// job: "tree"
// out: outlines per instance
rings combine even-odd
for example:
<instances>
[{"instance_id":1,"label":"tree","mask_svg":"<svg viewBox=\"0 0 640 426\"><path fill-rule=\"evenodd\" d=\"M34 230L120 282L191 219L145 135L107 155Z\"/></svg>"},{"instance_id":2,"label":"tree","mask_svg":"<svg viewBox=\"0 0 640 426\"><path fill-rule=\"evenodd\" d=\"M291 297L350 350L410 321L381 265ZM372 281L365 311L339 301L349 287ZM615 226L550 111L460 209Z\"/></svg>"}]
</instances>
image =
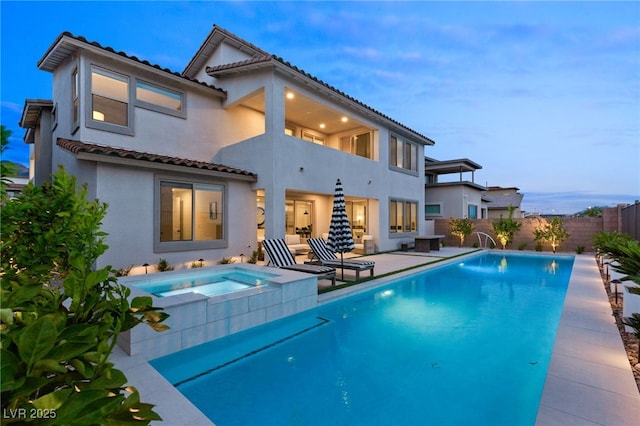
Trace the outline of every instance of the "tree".
<instances>
[{"instance_id":1,"label":"tree","mask_svg":"<svg viewBox=\"0 0 640 426\"><path fill-rule=\"evenodd\" d=\"M514 209L512 205L508 207L509 215L505 220L501 214L499 221L491 223L495 233L502 246L503 251L507 244L511 242L513 239L514 234L520 230L522 224L512 219Z\"/></svg>"},{"instance_id":2,"label":"tree","mask_svg":"<svg viewBox=\"0 0 640 426\"><path fill-rule=\"evenodd\" d=\"M575 214L578 217L598 217L602 215L604 209L608 207L605 206L593 206L585 209Z\"/></svg>"},{"instance_id":3,"label":"tree","mask_svg":"<svg viewBox=\"0 0 640 426\"><path fill-rule=\"evenodd\" d=\"M564 228L564 224L562 219L558 217L553 217L550 222L543 219L544 222L541 228L538 228L533 231L535 240L538 241L545 241L550 243L553 253L555 253L558 246L566 239L570 236L569 232Z\"/></svg>"},{"instance_id":4,"label":"tree","mask_svg":"<svg viewBox=\"0 0 640 426\"><path fill-rule=\"evenodd\" d=\"M8 162L4 161L0 161L0 196L4 197L6 193L6 185L13 182L8 178L15 175L17 170L16 169L15 164ZM0 125L0 157L9 147L9 139L12 133L11 130L7 129L4 125Z\"/></svg>"},{"instance_id":5,"label":"tree","mask_svg":"<svg viewBox=\"0 0 640 426\"><path fill-rule=\"evenodd\" d=\"M464 243L465 238L473 232L474 228L473 223L470 219L466 218L451 218L449 222L450 226L450 234L457 237L461 240L459 246L462 247Z\"/></svg>"},{"instance_id":6,"label":"tree","mask_svg":"<svg viewBox=\"0 0 640 426\"><path fill-rule=\"evenodd\" d=\"M107 208L106 204L86 200L86 186L77 191L75 177L70 176L61 169L53 175L52 182L39 187L29 184L19 196L7 202L2 213L0 248L2 252L0 275L1 401L4 423L25 423L54 425L145 424L161 418L152 410L152 405L141 402L136 388L126 385L127 379L109 360L118 334L144 322L159 331L169 328L161 322L169 316L152 306L151 297L135 297L129 303L130 289L118 284L111 266L94 270L93 265L107 247L104 243L105 234L99 229ZM36 412L38 418L25 418Z\"/></svg>"}]
</instances>

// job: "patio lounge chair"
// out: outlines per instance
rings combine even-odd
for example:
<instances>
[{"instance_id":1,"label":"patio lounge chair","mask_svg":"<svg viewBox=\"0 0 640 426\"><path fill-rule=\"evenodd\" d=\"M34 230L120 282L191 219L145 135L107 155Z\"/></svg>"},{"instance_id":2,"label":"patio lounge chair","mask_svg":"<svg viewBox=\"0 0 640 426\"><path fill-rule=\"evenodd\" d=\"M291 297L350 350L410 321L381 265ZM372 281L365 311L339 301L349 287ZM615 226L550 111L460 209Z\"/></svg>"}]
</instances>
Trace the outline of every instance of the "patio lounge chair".
<instances>
[{"instance_id":1,"label":"patio lounge chair","mask_svg":"<svg viewBox=\"0 0 640 426\"><path fill-rule=\"evenodd\" d=\"M326 246L325 241L321 238L310 238L307 241L313 252L315 260L311 259L310 263L315 263L326 266L331 266L336 268L340 267L346 269L355 271L356 275L356 280L359 280L360 271L366 270L370 270L370 276L374 275L375 262L357 259L353 259L341 260Z\"/></svg>"},{"instance_id":2,"label":"patio lounge chair","mask_svg":"<svg viewBox=\"0 0 640 426\"><path fill-rule=\"evenodd\" d=\"M269 259L269 263L278 268L307 273L317 275L319 279L330 279L335 286L335 280L336 272L335 268L327 266L307 264L297 264L295 258L291 253L286 244L284 239L266 239L262 241L262 245Z\"/></svg>"}]
</instances>

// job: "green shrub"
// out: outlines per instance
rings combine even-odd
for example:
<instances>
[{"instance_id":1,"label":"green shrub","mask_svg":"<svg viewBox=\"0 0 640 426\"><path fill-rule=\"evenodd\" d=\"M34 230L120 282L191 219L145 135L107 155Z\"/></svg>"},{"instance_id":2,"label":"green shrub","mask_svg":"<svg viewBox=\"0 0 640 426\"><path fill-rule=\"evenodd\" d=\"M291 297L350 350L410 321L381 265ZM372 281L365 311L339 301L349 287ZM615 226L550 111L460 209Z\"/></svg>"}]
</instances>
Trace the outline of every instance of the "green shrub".
<instances>
[{"instance_id":1,"label":"green shrub","mask_svg":"<svg viewBox=\"0 0 640 426\"><path fill-rule=\"evenodd\" d=\"M581 245L576 248L576 252L577 254L581 254L584 253L585 249L585 247Z\"/></svg>"},{"instance_id":2,"label":"green shrub","mask_svg":"<svg viewBox=\"0 0 640 426\"><path fill-rule=\"evenodd\" d=\"M473 223L470 219L466 218L451 218L449 222L451 235L459 238L459 247L463 247L465 238L472 233L474 228Z\"/></svg>"},{"instance_id":3,"label":"green shrub","mask_svg":"<svg viewBox=\"0 0 640 426\"><path fill-rule=\"evenodd\" d=\"M220 264L231 264L235 263L235 260L231 257L224 257L217 263Z\"/></svg>"},{"instance_id":4,"label":"green shrub","mask_svg":"<svg viewBox=\"0 0 640 426\"><path fill-rule=\"evenodd\" d=\"M544 251L543 250L543 246L542 242L537 242L535 246L535 251L540 252Z\"/></svg>"},{"instance_id":5,"label":"green shrub","mask_svg":"<svg viewBox=\"0 0 640 426\"><path fill-rule=\"evenodd\" d=\"M200 268L204 267L204 260L202 259L198 259L200 260L194 261L192 262L190 266L192 268Z\"/></svg>"},{"instance_id":6,"label":"green shrub","mask_svg":"<svg viewBox=\"0 0 640 426\"><path fill-rule=\"evenodd\" d=\"M491 223L497 238L500 242L504 251L506 245L512 241L514 234L520 230L522 224L519 222L517 222L512 218L514 209L513 206L509 206L509 215L507 219L504 219L501 214L499 221Z\"/></svg>"},{"instance_id":7,"label":"green shrub","mask_svg":"<svg viewBox=\"0 0 640 426\"><path fill-rule=\"evenodd\" d=\"M171 266L166 259L160 258L158 263L156 266L156 270L159 272L165 272L174 270L174 266Z\"/></svg>"},{"instance_id":8,"label":"green shrub","mask_svg":"<svg viewBox=\"0 0 640 426\"><path fill-rule=\"evenodd\" d=\"M128 276L130 272L133 267L133 265L128 266L130 267L124 267L117 270L114 273L116 277L121 277Z\"/></svg>"},{"instance_id":9,"label":"green shrub","mask_svg":"<svg viewBox=\"0 0 640 426\"><path fill-rule=\"evenodd\" d=\"M135 297L129 303L130 289L118 283L111 266L94 271L93 266L107 248L104 242L105 234L99 229L107 209L106 204L88 200L86 187L76 189L76 180L61 169L52 176L52 182L39 187L29 184L20 195L4 204L0 223L1 277L0 314L2 412L46 412L55 414L55 419L11 419L36 425L148 424L153 420L161 420L150 404L142 403L136 388L126 385L127 379L109 360L119 334L141 323L147 324L159 331L169 327L161 323L169 316L153 306L151 297Z\"/></svg>"},{"instance_id":10,"label":"green shrub","mask_svg":"<svg viewBox=\"0 0 640 426\"><path fill-rule=\"evenodd\" d=\"M550 222L543 219L541 226L533 231L534 235L536 241L546 241L551 245L553 253L555 253L558 246L571 235L564 228L564 224L562 219L558 217L553 217Z\"/></svg>"},{"instance_id":11,"label":"green shrub","mask_svg":"<svg viewBox=\"0 0 640 426\"><path fill-rule=\"evenodd\" d=\"M256 264L259 259L260 254L259 250L254 250L251 255L251 256L247 261L247 263L254 264Z\"/></svg>"},{"instance_id":12,"label":"green shrub","mask_svg":"<svg viewBox=\"0 0 640 426\"><path fill-rule=\"evenodd\" d=\"M526 249L527 245L527 243L523 242L518 245L518 250L520 250L521 251Z\"/></svg>"}]
</instances>

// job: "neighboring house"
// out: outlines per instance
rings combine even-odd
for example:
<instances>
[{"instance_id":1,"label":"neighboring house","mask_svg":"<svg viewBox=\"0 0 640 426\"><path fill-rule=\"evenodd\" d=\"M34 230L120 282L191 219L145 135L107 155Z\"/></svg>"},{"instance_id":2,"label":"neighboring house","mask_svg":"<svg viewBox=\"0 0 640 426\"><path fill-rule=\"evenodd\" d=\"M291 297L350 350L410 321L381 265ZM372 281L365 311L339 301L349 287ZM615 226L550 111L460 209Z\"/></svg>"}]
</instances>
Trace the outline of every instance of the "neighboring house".
<instances>
[{"instance_id":1,"label":"neighboring house","mask_svg":"<svg viewBox=\"0 0 640 426\"><path fill-rule=\"evenodd\" d=\"M425 215L426 219L451 218L461 218L478 219L487 218L487 202L483 199L483 195L486 190L484 186L475 183L474 178L475 171L482 168L482 166L466 158L440 161L425 156L425 174L426 178L425 191ZM446 181L442 179L443 175L449 177ZM451 179L451 175L458 177Z\"/></svg>"},{"instance_id":2,"label":"neighboring house","mask_svg":"<svg viewBox=\"0 0 640 426\"><path fill-rule=\"evenodd\" d=\"M426 225L420 207L424 205L424 147L435 144L431 139L405 126L301 70L216 26L180 74L68 33L60 34L38 63L39 69L53 73L52 101L26 100L21 125L28 130L24 140L32 145L31 164L36 184L45 180L61 165L88 185L90 196L110 205L103 226L110 249L100 258L98 267L108 264L118 267L156 263L160 257L179 267L201 258L213 263L227 256L249 256L261 239L305 232L302 237L319 236L328 231L336 179L341 178L355 237L373 234L377 250L397 249L403 240L419 234Z\"/></svg>"},{"instance_id":3,"label":"neighboring house","mask_svg":"<svg viewBox=\"0 0 640 426\"><path fill-rule=\"evenodd\" d=\"M15 172L9 175L2 179L5 183L6 196L9 198L13 198L17 196L22 192L24 187L28 184L29 180L29 169L23 165L18 163L7 161L11 166L15 168Z\"/></svg>"},{"instance_id":4,"label":"neighboring house","mask_svg":"<svg viewBox=\"0 0 640 426\"><path fill-rule=\"evenodd\" d=\"M519 193L519 188L513 187L507 187L491 186L487 188L484 198L489 202L488 207L488 218L494 219L500 218L500 216L507 218L509 214L509 207L513 207L513 218L519 218L524 216L521 210L521 203L523 198L523 194Z\"/></svg>"}]
</instances>

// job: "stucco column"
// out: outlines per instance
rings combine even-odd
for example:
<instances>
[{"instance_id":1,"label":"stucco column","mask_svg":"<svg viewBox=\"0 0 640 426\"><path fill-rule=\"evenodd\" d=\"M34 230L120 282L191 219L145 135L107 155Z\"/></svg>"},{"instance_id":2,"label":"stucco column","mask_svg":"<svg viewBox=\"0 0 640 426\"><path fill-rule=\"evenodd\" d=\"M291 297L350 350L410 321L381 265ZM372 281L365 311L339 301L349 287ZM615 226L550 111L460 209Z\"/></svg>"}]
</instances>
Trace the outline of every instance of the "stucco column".
<instances>
[{"instance_id":1,"label":"stucco column","mask_svg":"<svg viewBox=\"0 0 640 426\"><path fill-rule=\"evenodd\" d=\"M283 238L285 234L285 189L281 186L274 185L269 187L265 188L265 238Z\"/></svg>"},{"instance_id":2,"label":"stucco column","mask_svg":"<svg viewBox=\"0 0 640 426\"><path fill-rule=\"evenodd\" d=\"M273 76L265 86L265 133L268 135L280 135L284 134L285 126L285 102L284 83Z\"/></svg>"}]
</instances>

